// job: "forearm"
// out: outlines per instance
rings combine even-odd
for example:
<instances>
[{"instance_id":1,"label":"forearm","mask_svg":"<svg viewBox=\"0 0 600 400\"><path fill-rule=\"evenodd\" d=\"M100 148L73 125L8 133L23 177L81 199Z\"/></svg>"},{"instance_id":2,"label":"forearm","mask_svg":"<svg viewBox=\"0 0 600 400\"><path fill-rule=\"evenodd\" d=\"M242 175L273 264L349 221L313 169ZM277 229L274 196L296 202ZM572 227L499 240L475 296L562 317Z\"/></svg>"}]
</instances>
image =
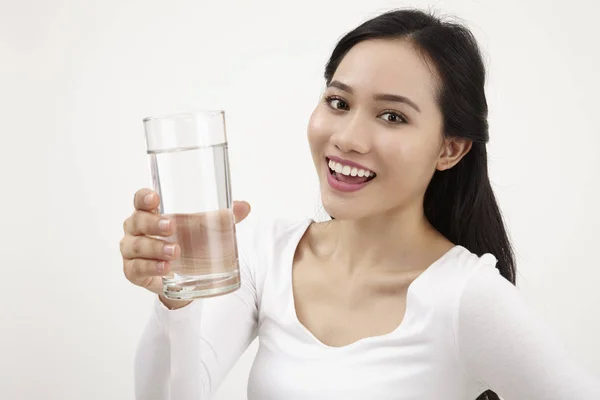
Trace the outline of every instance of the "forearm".
<instances>
[{"instance_id":1,"label":"forearm","mask_svg":"<svg viewBox=\"0 0 600 400\"><path fill-rule=\"evenodd\" d=\"M201 302L195 302L186 307L175 310L168 310L160 300L155 299L153 311L143 332L135 357L135 390L136 398L142 400L161 400L176 399L180 400L195 399L208 399L212 390L210 374L215 372L215 361L212 353L202 348L201 331L201 323L203 307Z\"/></svg>"},{"instance_id":2,"label":"forearm","mask_svg":"<svg viewBox=\"0 0 600 400\"><path fill-rule=\"evenodd\" d=\"M135 360L135 380L136 398L145 400L190 399L208 399L214 392L222 379L249 344L256 336L257 313L253 293L247 289L253 286L248 283L239 290L231 294L210 299L200 299L189 302L173 301L159 297L154 299L154 307L137 349ZM170 305L179 308L170 311Z\"/></svg>"}]
</instances>

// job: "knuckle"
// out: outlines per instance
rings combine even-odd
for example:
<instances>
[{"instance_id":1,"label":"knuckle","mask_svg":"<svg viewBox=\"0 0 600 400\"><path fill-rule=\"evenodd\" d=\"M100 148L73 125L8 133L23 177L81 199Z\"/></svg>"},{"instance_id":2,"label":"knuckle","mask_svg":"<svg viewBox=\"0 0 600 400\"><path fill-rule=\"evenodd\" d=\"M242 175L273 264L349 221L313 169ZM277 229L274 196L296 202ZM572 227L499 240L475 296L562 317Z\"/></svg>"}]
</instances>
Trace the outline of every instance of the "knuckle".
<instances>
[{"instance_id":1,"label":"knuckle","mask_svg":"<svg viewBox=\"0 0 600 400\"><path fill-rule=\"evenodd\" d=\"M137 277L138 277L142 274L143 266L141 265L143 261L139 259L133 259L131 262L131 272L132 276Z\"/></svg>"},{"instance_id":2,"label":"knuckle","mask_svg":"<svg viewBox=\"0 0 600 400\"><path fill-rule=\"evenodd\" d=\"M140 286L146 289L149 289L150 284L152 283L153 279L152 277L149 277L145 279L140 283Z\"/></svg>"},{"instance_id":3,"label":"knuckle","mask_svg":"<svg viewBox=\"0 0 600 400\"><path fill-rule=\"evenodd\" d=\"M131 270L131 260L125 260L123 263L123 273L127 280L132 281Z\"/></svg>"},{"instance_id":4,"label":"knuckle","mask_svg":"<svg viewBox=\"0 0 600 400\"><path fill-rule=\"evenodd\" d=\"M125 233L133 233L133 221L132 221L134 213L127 218L125 220L123 223L123 229Z\"/></svg>"},{"instance_id":5,"label":"knuckle","mask_svg":"<svg viewBox=\"0 0 600 400\"><path fill-rule=\"evenodd\" d=\"M126 236L125 236L120 240L119 245L120 251L122 255L123 255L126 244Z\"/></svg>"},{"instance_id":6,"label":"knuckle","mask_svg":"<svg viewBox=\"0 0 600 400\"><path fill-rule=\"evenodd\" d=\"M132 215L131 220L132 231L137 232L139 232L140 218L140 213L138 212L136 212Z\"/></svg>"},{"instance_id":7,"label":"knuckle","mask_svg":"<svg viewBox=\"0 0 600 400\"><path fill-rule=\"evenodd\" d=\"M136 212L136 231L139 233L148 234L149 222L147 213L142 212L138 212L137 214Z\"/></svg>"},{"instance_id":8,"label":"knuckle","mask_svg":"<svg viewBox=\"0 0 600 400\"><path fill-rule=\"evenodd\" d=\"M138 236L133 239L131 249L133 253L133 254L137 256L141 254L143 250L143 241L144 237Z\"/></svg>"}]
</instances>

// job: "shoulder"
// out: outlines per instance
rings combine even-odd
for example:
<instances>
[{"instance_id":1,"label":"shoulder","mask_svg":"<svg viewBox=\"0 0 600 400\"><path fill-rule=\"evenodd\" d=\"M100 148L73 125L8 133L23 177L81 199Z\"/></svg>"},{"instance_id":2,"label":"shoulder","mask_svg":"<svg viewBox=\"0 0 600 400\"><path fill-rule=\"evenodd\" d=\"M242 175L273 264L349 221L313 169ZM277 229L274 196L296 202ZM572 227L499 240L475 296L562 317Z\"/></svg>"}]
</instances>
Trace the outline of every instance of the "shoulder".
<instances>
[{"instance_id":1,"label":"shoulder","mask_svg":"<svg viewBox=\"0 0 600 400\"><path fill-rule=\"evenodd\" d=\"M470 285L472 280L476 280L480 277L495 278L504 279L496 268L497 258L490 253L486 253L480 256L471 252L467 248L457 245L450 250L427 269L423 274L425 278L427 290L429 292L438 294L440 298L439 300L447 304L451 298L458 299L466 286Z\"/></svg>"},{"instance_id":2,"label":"shoulder","mask_svg":"<svg viewBox=\"0 0 600 400\"><path fill-rule=\"evenodd\" d=\"M468 249L459 245L453 248L446 256L442 264L445 264L445 268L440 268L442 274L446 275L447 277L456 279L460 282L466 282L473 276L480 274L498 274L498 270L496 267L498 260L492 253L485 253L480 256L472 252Z\"/></svg>"},{"instance_id":3,"label":"shoulder","mask_svg":"<svg viewBox=\"0 0 600 400\"><path fill-rule=\"evenodd\" d=\"M238 246L250 250L248 246L255 248L264 248L262 249L277 247L277 245L288 241L296 235L303 233L313 220L306 218L297 218L275 217L257 214L251 215L236 225L236 236L238 240Z\"/></svg>"},{"instance_id":4,"label":"shoulder","mask_svg":"<svg viewBox=\"0 0 600 400\"><path fill-rule=\"evenodd\" d=\"M298 242L312 222L310 218L291 218L267 216L255 213L236 225L236 235L240 268L246 269L254 282L258 283L264 279L272 264L279 264L287 260L288 256L293 255Z\"/></svg>"},{"instance_id":5,"label":"shoulder","mask_svg":"<svg viewBox=\"0 0 600 400\"><path fill-rule=\"evenodd\" d=\"M456 327L477 324L481 326L485 326L501 324L503 319L507 318L517 310L525 308L525 303L518 289L512 283L502 276L497 268L497 258L489 253L478 256L462 246L456 246L435 266L428 282L432 305L439 309L443 315L448 318L447 322Z\"/></svg>"},{"instance_id":6,"label":"shoulder","mask_svg":"<svg viewBox=\"0 0 600 400\"><path fill-rule=\"evenodd\" d=\"M423 307L423 311L428 310L436 313L439 320L449 325L453 325L461 307L465 300L471 302L479 296L485 299L486 305L502 292L498 287L513 286L510 282L500 275L499 271L496 267L497 261L496 257L489 253L478 255L461 246L455 246L434 263L414 281L409 293L413 301Z\"/></svg>"},{"instance_id":7,"label":"shoulder","mask_svg":"<svg viewBox=\"0 0 600 400\"><path fill-rule=\"evenodd\" d=\"M496 257L489 253L479 256L471 252L465 248L459 246L454 260L450 260L454 268L460 272L455 276L456 282L455 290L460 303L478 303L481 305L486 305L490 302L495 302L501 298L505 299L508 296L518 296L516 286L507 279L502 276L496 267L498 262Z\"/></svg>"}]
</instances>

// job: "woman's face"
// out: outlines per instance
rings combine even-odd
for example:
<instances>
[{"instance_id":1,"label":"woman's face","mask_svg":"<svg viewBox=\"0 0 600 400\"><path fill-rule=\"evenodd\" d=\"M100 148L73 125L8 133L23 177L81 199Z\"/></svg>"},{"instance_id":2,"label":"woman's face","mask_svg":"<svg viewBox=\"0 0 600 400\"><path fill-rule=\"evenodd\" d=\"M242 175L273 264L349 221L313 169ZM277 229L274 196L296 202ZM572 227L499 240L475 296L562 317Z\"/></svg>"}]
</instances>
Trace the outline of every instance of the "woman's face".
<instances>
[{"instance_id":1,"label":"woman's face","mask_svg":"<svg viewBox=\"0 0 600 400\"><path fill-rule=\"evenodd\" d=\"M444 152L441 113L435 101L436 81L429 67L407 41L372 40L359 43L350 50L341 62L321 101L312 114L308 126L308 137L313 159L319 175L323 205L328 213L338 219L358 219L384 213L388 214L422 203L423 195L436 168L444 169ZM361 169L371 172L367 179ZM338 171L334 173L330 172L330 167Z\"/></svg>"}]
</instances>

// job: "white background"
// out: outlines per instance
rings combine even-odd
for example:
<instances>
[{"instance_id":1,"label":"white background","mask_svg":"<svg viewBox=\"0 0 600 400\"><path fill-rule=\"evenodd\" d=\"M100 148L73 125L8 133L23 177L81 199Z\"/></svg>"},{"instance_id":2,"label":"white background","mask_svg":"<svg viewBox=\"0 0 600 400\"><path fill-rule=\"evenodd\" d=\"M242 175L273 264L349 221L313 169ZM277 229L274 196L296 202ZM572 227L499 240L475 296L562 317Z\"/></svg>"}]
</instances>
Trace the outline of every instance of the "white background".
<instances>
[{"instance_id":1,"label":"white background","mask_svg":"<svg viewBox=\"0 0 600 400\"><path fill-rule=\"evenodd\" d=\"M299 217L319 215L318 186L305 136L307 120L323 89L322 69L337 39L364 20L392 7L412 5L458 15L471 27L483 47L489 71L488 98L490 109L491 140L489 146L491 178L515 245L521 290L580 362L600 378L600 271L598 233L600 229L598 175L600 66L597 41L597 1L572 0L567 3L542 0L412 2L361 0L244 1L73 0L69 1L2 0L0 8L0 67L1 201L0 248L3 277L0 292L0 398L5 399L128 399L133 397L132 357L147 316L153 295L129 284L123 276L119 248L123 220L131 213L133 192L150 184L141 119L146 116L204 109L225 109L227 114L234 198L249 200L255 212ZM217 398L231 400L244 399L248 372L256 343L224 382Z\"/></svg>"}]
</instances>

